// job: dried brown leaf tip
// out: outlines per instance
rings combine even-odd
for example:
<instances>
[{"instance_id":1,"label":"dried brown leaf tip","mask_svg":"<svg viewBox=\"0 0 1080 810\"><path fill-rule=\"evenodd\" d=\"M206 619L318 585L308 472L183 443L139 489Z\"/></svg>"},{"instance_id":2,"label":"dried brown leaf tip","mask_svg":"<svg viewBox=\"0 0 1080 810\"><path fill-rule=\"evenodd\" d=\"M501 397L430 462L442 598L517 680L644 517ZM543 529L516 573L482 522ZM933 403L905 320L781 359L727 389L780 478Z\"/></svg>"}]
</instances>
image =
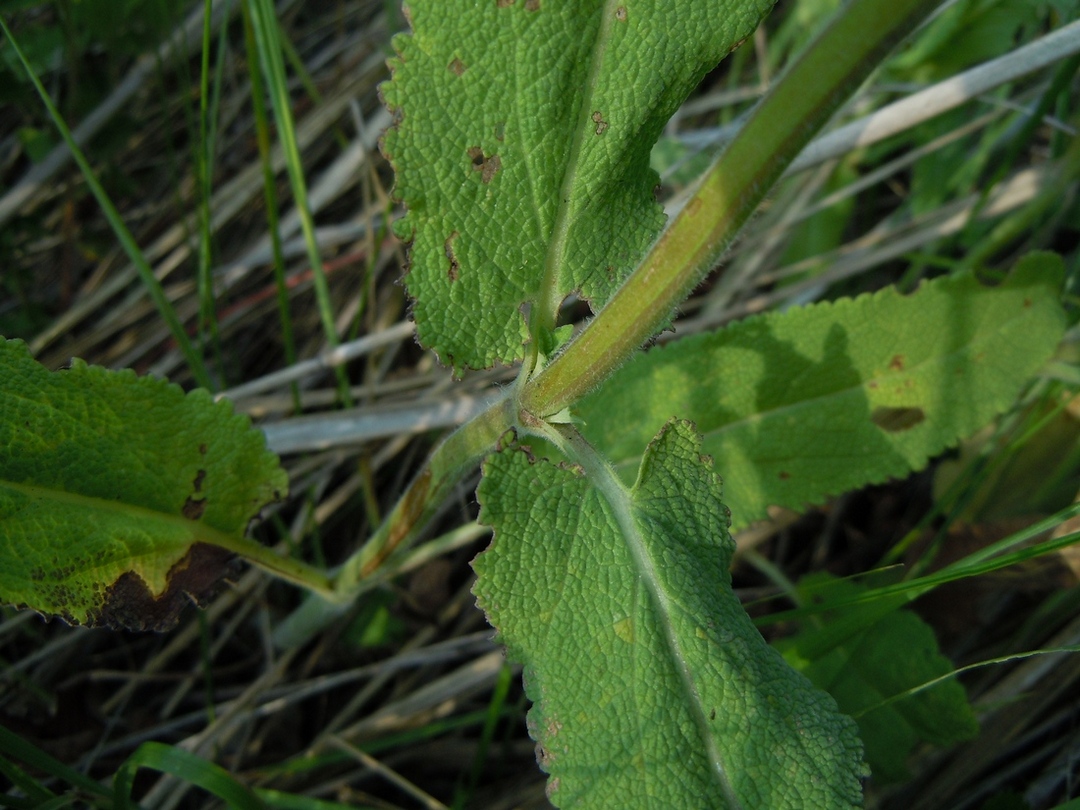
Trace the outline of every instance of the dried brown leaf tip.
<instances>
[{"instance_id":1,"label":"dried brown leaf tip","mask_svg":"<svg viewBox=\"0 0 1080 810\"><path fill-rule=\"evenodd\" d=\"M190 604L203 605L212 597L221 581L230 571L234 554L219 547L196 542L181 560L176 563L169 572L165 591L156 598L150 591L145 581L136 573L129 571L121 575L105 592L101 610L88 622L93 626L107 626L117 629L164 632L175 627L184 608Z\"/></svg>"}]
</instances>

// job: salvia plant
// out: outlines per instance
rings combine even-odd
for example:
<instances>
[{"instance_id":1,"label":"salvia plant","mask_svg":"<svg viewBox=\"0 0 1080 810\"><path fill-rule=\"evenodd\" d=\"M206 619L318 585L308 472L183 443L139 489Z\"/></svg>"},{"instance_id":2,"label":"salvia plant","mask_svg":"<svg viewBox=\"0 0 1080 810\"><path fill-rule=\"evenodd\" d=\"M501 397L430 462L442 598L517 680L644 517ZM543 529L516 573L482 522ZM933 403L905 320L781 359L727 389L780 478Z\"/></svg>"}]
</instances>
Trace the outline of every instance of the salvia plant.
<instances>
[{"instance_id":1,"label":"salvia plant","mask_svg":"<svg viewBox=\"0 0 1080 810\"><path fill-rule=\"evenodd\" d=\"M207 393L82 364L48 373L17 340L0 345L0 598L78 624L166 630L187 602L207 595L236 554L315 593L281 631L283 643L297 643L367 587L383 565L403 553L449 492L480 463L480 520L494 529L494 542L474 561L476 598L512 658L523 663L531 729L552 802L561 807L834 808L859 806L866 761L889 757L860 738L867 731L811 680L824 661L867 632L908 639L927 662L899 690L950 671L917 619L895 609L934 583L873 602L848 630L794 639L783 656L764 641L731 589L732 529L762 519L768 506L802 507L859 485L904 475L1006 411L1055 350L1064 333L1061 260L1052 254L1031 254L991 287L967 271L926 283L905 296L895 289L748 318L708 333L639 350L669 327L676 308L718 263L746 220L799 151L889 52L935 9L930 0L852 0L781 77L669 221L655 199L650 150L668 119L708 72L756 28L771 0L704 0L680 4L634 0L415 0L406 8L411 31L395 39L391 79L381 90L395 120L382 145L396 172L396 194L406 209L395 230L411 246L407 277L419 340L457 372L519 363L519 376L494 404L439 445L383 524L353 558L329 573L275 554L244 534L261 509L284 494L289 483L259 431ZM957 738L974 732L971 713L956 683L944 682L905 706L882 707L877 720L903 715L918 738L919 715L952 714ZM560 325L560 312L571 297L587 303L594 315L583 327ZM818 582L815 586L858 602L855 583Z\"/></svg>"}]
</instances>

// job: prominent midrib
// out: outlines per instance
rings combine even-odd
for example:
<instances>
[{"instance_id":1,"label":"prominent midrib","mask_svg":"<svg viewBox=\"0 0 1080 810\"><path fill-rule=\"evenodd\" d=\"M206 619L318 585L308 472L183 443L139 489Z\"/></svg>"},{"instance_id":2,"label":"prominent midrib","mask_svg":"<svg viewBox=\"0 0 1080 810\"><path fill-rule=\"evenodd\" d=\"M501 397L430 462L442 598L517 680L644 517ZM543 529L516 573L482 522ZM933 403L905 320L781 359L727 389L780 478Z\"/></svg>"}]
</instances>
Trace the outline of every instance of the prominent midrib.
<instances>
[{"instance_id":1,"label":"prominent midrib","mask_svg":"<svg viewBox=\"0 0 1080 810\"><path fill-rule=\"evenodd\" d=\"M560 433L561 440L556 443L585 469L589 480L610 507L635 566L645 583L668 649L669 659L678 673L685 697L685 702L696 726L710 764L715 782L726 798L729 810L739 810L742 806L729 781L721 753L717 747L715 736L711 733L701 697L694 683L686 663L687 657L678 638L671 620L672 607L667 595L659 585L659 577L652 559L646 549L646 542L634 517L631 493L618 478L613 468L590 447L582 441L566 442Z\"/></svg>"},{"instance_id":2,"label":"prominent midrib","mask_svg":"<svg viewBox=\"0 0 1080 810\"><path fill-rule=\"evenodd\" d=\"M75 506L88 511L107 512L180 529L192 537L192 542L205 542L230 548L235 543L235 538L202 522L190 520L182 516L156 510L123 501L85 495L47 486L21 483L0 479L0 489L10 489L34 500L42 500Z\"/></svg>"},{"instance_id":3,"label":"prominent midrib","mask_svg":"<svg viewBox=\"0 0 1080 810\"><path fill-rule=\"evenodd\" d=\"M585 122L589 110L594 108L592 101L614 18L614 6L619 0L606 0L600 10L601 18L594 43L586 76L585 91L575 114L576 124L568 157L558 189L558 208L544 259L543 276L536 301L531 314L529 328L534 346L539 345L543 336L555 328L563 292L558 288L559 272L564 262L572 223L570 218L571 200L581 162L583 144L588 128Z\"/></svg>"}]
</instances>

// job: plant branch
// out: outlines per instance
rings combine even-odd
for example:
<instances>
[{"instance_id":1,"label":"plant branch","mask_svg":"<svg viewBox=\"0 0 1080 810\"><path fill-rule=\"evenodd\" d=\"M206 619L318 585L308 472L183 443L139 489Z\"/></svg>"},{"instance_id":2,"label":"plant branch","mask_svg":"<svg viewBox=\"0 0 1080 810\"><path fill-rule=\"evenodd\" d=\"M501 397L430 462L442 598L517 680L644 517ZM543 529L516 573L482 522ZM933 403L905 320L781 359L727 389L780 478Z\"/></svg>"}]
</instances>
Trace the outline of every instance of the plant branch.
<instances>
[{"instance_id":1,"label":"plant branch","mask_svg":"<svg viewBox=\"0 0 1080 810\"><path fill-rule=\"evenodd\" d=\"M858 0L845 7L760 104L750 121L703 179L698 191L653 247L639 267L585 331L543 371L518 391L518 387L449 437L437 449L371 539L335 573L334 590L343 602L371 584L365 581L395 554L406 550L454 486L517 425L539 431L539 421L564 409L602 381L660 327L664 320L711 269L775 181L814 134L891 49L935 8L937 0ZM275 640L286 647L303 640L337 613L324 601L312 600L280 627Z\"/></svg>"},{"instance_id":2,"label":"plant branch","mask_svg":"<svg viewBox=\"0 0 1080 810\"><path fill-rule=\"evenodd\" d=\"M403 557L441 505L462 479L516 427L515 400L507 394L449 436L435 449L425 465L369 540L333 573L333 598L309 599L274 631L275 643L282 648L290 648L302 643L336 617L347 604L364 591L382 580L374 574L381 570L395 570L393 562Z\"/></svg>"},{"instance_id":3,"label":"plant branch","mask_svg":"<svg viewBox=\"0 0 1080 810\"><path fill-rule=\"evenodd\" d=\"M522 389L522 408L540 418L549 417L574 403L601 382L650 338L718 261L768 191L809 140L891 49L937 7L937 0L856 0L839 11L833 21L800 57L761 102L748 122L701 181L700 187L633 274L585 330L554 361Z\"/></svg>"}]
</instances>

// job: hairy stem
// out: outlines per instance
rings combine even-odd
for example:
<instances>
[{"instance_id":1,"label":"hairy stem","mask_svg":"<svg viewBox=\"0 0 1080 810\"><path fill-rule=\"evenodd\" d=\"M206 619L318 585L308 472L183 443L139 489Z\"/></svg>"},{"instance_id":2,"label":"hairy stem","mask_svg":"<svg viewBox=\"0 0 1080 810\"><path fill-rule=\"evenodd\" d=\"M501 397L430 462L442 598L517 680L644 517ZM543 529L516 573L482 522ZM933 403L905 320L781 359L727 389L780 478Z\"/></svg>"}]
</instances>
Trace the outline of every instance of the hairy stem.
<instances>
[{"instance_id":1,"label":"hairy stem","mask_svg":"<svg viewBox=\"0 0 1080 810\"><path fill-rule=\"evenodd\" d=\"M614 371L660 328L672 311L713 268L768 191L807 142L890 51L938 5L937 0L855 0L843 8L826 29L797 60L761 102L748 122L704 177L696 193L654 245L642 263L586 329L553 362L524 387L521 399L524 410L544 419L575 403Z\"/></svg>"},{"instance_id":2,"label":"hairy stem","mask_svg":"<svg viewBox=\"0 0 1080 810\"><path fill-rule=\"evenodd\" d=\"M332 582L333 597L311 598L275 630L275 643L283 649L301 644L335 618L357 596L381 580L376 574L381 570L395 570L393 562L403 557L441 505L465 476L475 470L481 459L498 447L500 442L512 435L517 421L514 397L507 395L450 435L434 450L425 465L369 540L334 572Z\"/></svg>"}]
</instances>

